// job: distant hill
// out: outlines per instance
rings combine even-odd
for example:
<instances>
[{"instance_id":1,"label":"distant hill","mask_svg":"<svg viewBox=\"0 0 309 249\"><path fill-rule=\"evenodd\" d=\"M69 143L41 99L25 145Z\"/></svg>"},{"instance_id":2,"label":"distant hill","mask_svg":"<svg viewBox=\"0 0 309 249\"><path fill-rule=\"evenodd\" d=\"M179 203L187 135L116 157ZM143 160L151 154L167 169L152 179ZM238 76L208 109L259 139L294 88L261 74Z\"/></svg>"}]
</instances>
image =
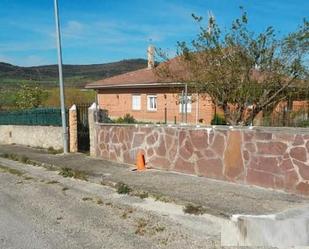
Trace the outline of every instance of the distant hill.
<instances>
[{"instance_id":1,"label":"distant hill","mask_svg":"<svg viewBox=\"0 0 309 249\"><path fill-rule=\"evenodd\" d=\"M64 65L63 69L65 86L82 87L89 82L136 70L147 67L147 61L143 59L131 59L129 60L124 60L116 62L102 64L82 65ZM0 62L0 88L8 87L13 88L23 82L36 82L46 87L52 87L56 85L58 81L58 65L52 65L29 67L20 67L6 63Z\"/></svg>"}]
</instances>

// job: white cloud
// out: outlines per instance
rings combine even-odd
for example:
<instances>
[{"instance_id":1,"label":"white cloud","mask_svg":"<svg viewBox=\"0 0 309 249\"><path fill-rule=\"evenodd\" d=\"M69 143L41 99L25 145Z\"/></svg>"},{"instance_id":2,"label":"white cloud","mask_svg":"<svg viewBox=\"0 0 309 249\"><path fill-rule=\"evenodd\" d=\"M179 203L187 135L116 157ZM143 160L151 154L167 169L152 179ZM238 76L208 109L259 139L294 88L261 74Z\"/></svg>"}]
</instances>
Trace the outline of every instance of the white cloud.
<instances>
[{"instance_id":1,"label":"white cloud","mask_svg":"<svg viewBox=\"0 0 309 249\"><path fill-rule=\"evenodd\" d=\"M75 38L79 38L83 33L85 30L85 25L80 22L73 20L71 20L67 22L67 23L64 27L62 32L64 36Z\"/></svg>"}]
</instances>

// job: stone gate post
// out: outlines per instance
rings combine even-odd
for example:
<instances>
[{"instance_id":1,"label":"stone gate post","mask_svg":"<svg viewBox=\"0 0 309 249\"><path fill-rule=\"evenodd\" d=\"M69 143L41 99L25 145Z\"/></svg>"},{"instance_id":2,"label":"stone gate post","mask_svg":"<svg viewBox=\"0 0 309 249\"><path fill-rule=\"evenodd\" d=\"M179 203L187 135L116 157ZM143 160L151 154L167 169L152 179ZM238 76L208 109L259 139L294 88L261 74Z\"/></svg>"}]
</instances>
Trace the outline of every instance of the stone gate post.
<instances>
[{"instance_id":1,"label":"stone gate post","mask_svg":"<svg viewBox=\"0 0 309 249\"><path fill-rule=\"evenodd\" d=\"M95 114L97 110L97 106L96 103L93 103L88 109L88 116L89 128L90 146L90 156L96 156L97 137L95 123L96 125Z\"/></svg>"},{"instance_id":2,"label":"stone gate post","mask_svg":"<svg viewBox=\"0 0 309 249\"><path fill-rule=\"evenodd\" d=\"M75 103L69 110L69 150L72 154L73 153L78 151L78 146L77 121L77 109Z\"/></svg>"}]
</instances>

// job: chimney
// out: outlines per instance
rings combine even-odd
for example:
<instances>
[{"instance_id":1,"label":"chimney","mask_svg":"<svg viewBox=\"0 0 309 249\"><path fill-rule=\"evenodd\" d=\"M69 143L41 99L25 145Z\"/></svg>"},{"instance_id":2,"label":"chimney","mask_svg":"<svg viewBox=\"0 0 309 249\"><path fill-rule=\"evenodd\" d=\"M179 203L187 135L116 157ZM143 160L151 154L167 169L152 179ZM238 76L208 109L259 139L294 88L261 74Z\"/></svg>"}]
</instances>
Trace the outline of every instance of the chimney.
<instances>
[{"instance_id":1,"label":"chimney","mask_svg":"<svg viewBox=\"0 0 309 249\"><path fill-rule=\"evenodd\" d=\"M153 69L154 67L154 55L155 51L154 46L150 45L149 46L147 50L148 60L148 69Z\"/></svg>"}]
</instances>

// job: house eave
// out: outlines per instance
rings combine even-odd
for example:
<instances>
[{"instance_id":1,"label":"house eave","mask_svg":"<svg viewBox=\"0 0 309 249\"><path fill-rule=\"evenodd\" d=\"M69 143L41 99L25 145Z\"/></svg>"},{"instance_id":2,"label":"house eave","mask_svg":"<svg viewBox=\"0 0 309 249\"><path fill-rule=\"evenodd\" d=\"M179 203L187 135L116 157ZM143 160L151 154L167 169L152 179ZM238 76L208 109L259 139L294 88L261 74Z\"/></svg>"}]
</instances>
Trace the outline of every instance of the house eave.
<instances>
[{"instance_id":1,"label":"house eave","mask_svg":"<svg viewBox=\"0 0 309 249\"><path fill-rule=\"evenodd\" d=\"M173 82L175 83L151 83L133 84L127 84L109 85L92 85L90 84L85 86L86 89L127 89L146 88L163 88L180 87L185 85L185 83L177 82Z\"/></svg>"}]
</instances>

